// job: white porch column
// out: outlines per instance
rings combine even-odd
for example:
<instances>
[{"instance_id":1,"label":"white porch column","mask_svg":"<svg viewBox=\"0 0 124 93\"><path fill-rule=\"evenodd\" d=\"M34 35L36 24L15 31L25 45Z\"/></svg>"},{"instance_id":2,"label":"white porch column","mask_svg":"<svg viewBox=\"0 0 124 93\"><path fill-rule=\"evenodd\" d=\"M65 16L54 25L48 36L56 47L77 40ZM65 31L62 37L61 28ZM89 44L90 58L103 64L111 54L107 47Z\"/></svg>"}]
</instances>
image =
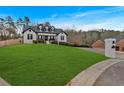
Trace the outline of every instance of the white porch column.
<instances>
[{"instance_id":1,"label":"white porch column","mask_svg":"<svg viewBox=\"0 0 124 93\"><path fill-rule=\"evenodd\" d=\"M49 34L48 36L48 41L47 39L46 44L50 44L49 40L50 38Z\"/></svg>"},{"instance_id":2,"label":"white porch column","mask_svg":"<svg viewBox=\"0 0 124 93\"><path fill-rule=\"evenodd\" d=\"M59 46L59 37L57 35L56 38L56 39Z\"/></svg>"}]
</instances>

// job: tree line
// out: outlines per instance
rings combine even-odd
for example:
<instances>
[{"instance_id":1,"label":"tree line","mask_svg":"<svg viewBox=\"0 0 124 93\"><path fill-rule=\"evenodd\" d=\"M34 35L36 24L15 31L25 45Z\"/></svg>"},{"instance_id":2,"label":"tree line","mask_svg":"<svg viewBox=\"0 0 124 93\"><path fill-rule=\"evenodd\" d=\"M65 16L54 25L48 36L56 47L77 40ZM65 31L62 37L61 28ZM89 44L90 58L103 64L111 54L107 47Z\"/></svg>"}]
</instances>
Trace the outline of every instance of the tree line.
<instances>
[{"instance_id":1,"label":"tree line","mask_svg":"<svg viewBox=\"0 0 124 93\"><path fill-rule=\"evenodd\" d=\"M18 35L17 30L17 26L21 24L25 26L28 26L30 22L30 18L28 17L27 16L22 19L23 18L18 18L15 22L14 19L10 16L8 16L4 18L0 18L1 23L0 24L0 40L4 40L12 38L17 38L21 35Z\"/></svg>"},{"instance_id":2,"label":"tree line","mask_svg":"<svg viewBox=\"0 0 124 93\"><path fill-rule=\"evenodd\" d=\"M74 29L65 29L67 30L63 30L68 34L68 42L73 44L80 45L91 46L95 41L100 40L104 41L105 38L117 38L115 39L119 40L124 38L124 31L111 30L101 29L97 29L86 31L80 30L78 31ZM0 19L2 21L6 23L4 24L0 24L0 40L4 40L6 39L19 37L18 36L16 29L17 31L17 25L22 24L25 26L29 26L29 25L31 22L30 18L26 16L23 18L18 18L15 22L14 20L11 16L7 16L5 19L1 18ZM3 25L8 24L9 24L9 27L6 27ZM49 24L51 23L47 22L45 23Z\"/></svg>"},{"instance_id":3,"label":"tree line","mask_svg":"<svg viewBox=\"0 0 124 93\"><path fill-rule=\"evenodd\" d=\"M116 38L117 40L118 41L122 39L124 39L124 31L111 30L101 29L92 30L86 31L81 31L83 30L77 31L73 29L66 29L68 30L64 30L66 31L68 35L68 39L67 39L69 43L75 44L78 45L82 45L90 47L95 41L100 40L104 41L104 39L109 38Z\"/></svg>"}]
</instances>

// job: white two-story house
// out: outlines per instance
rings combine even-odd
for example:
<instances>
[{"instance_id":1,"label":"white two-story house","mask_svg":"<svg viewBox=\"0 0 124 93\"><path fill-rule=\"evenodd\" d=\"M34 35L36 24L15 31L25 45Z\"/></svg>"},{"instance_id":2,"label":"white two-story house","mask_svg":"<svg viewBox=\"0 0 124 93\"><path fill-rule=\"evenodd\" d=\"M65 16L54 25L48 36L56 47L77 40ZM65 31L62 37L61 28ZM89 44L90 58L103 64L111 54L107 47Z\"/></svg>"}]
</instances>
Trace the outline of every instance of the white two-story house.
<instances>
[{"instance_id":1,"label":"white two-story house","mask_svg":"<svg viewBox=\"0 0 124 93\"><path fill-rule=\"evenodd\" d=\"M23 38L23 42L26 43L33 43L34 40L42 40L47 43L49 44L50 43L54 41L57 41L58 43L61 42L67 42L67 36L66 31L65 33L62 29L58 29L53 26L52 26L49 24L39 24L36 26L31 26L25 27L23 33L22 31Z\"/></svg>"}]
</instances>

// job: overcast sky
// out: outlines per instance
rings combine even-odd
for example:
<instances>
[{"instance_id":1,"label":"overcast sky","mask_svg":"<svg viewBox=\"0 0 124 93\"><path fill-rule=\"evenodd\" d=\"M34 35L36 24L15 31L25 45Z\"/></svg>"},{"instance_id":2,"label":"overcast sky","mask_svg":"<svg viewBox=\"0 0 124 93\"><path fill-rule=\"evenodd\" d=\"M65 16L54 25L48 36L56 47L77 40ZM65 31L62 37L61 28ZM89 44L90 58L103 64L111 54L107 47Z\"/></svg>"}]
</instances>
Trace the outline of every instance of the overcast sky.
<instances>
[{"instance_id":1,"label":"overcast sky","mask_svg":"<svg viewBox=\"0 0 124 93\"><path fill-rule=\"evenodd\" d=\"M0 17L4 18L9 15L13 17L15 21L17 18L27 16L31 18L32 23L41 23L47 21L48 21L52 24L58 27L63 28L72 28L85 30L96 29L102 28L109 29L121 30L124 29L124 7L117 7L96 6L85 6L87 7L79 6L55 6L57 7L51 6L41 6L37 7L39 6L22 7L24 6L16 7L18 6L14 7L3 6L5 7L0 6Z\"/></svg>"}]
</instances>

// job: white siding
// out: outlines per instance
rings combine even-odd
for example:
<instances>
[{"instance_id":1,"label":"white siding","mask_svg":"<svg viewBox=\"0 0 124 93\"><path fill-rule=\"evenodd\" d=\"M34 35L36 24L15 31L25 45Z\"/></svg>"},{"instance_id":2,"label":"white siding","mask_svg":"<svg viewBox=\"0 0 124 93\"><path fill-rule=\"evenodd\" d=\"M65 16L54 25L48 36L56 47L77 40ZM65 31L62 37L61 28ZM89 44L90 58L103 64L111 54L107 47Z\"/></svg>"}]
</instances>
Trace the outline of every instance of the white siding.
<instances>
[{"instance_id":1,"label":"white siding","mask_svg":"<svg viewBox=\"0 0 124 93\"><path fill-rule=\"evenodd\" d=\"M38 33L38 35L42 35L51 36L56 36L56 34L52 34L46 33Z\"/></svg>"},{"instance_id":2,"label":"white siding","mask_svg":"<svg viewBox=\"0 0 124 93\"><path fill-rule=\"evenodd\" d=\"M23 33L24 44L25 43L30 43L28 44L32 43L34 42L32 41L37 39L36 33L32 31L29 31L29 30ZM32 34L33 38L32 40L28 40L27 34L28 36L28 34Z\"/></svg>"},{"instance_id":3,"label":"white siding","mask_svg":"<svg viewBox=\"0 0 124 93\"><path fill-rule=\"evenodd\" d=\"M67 42L67 35L64 33L59 33L57 39L57 41L62 42ZM64 40L61 40L61 36L65 37L64 38Z\"/></svg>"}]
</instances>

